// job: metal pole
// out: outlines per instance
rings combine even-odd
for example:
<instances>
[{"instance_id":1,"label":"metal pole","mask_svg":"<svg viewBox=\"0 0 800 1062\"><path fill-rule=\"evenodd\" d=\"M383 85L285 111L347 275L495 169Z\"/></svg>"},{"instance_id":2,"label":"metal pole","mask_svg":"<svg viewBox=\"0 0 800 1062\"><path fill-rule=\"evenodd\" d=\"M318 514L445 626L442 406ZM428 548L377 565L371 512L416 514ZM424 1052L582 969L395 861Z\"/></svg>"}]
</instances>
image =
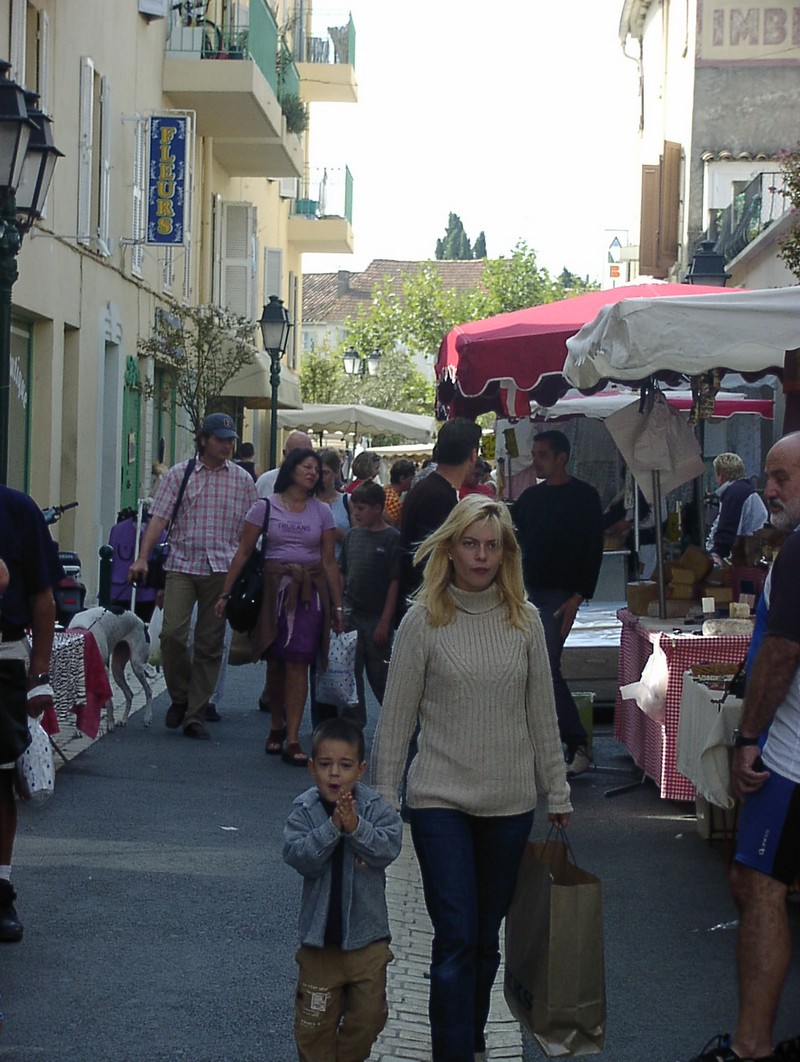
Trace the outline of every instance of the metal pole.
<instances>
[{"instance_id":1,"label":"metal pole","mask_svg":"<svg viewBox=\"0 0 800 1062\"><path fill-rule=\"evenodd\" d=\"M666 596L663 549L663 539L661 517L661 488L660 471L652 470L652 482L653 504L655 515L656 547L657 553L657 571L659 618L666 619Z\"/></svg>"},{"instance_id":2,"label":"metal pole","mask_svg":"<svg viewBox=\"0 0 800 1062\"><path fill-rule=\"evenodd\" d=\"M106 544L100 547L99 552L100 561L99 570L98 604L107 609L111 603L112 569L112 563L114 554L114 550L112 546Z\"/></svg>"},{"instance_id":3,"label":"metal pole","mask_svg":"<svg viewBox=\"0 0 800 1062\"><path fill-rule=\"evenodd\" d=\"M0 484L6 485L8 476L9 395L10 391L11 328L12 288L18 276L17 260L22 238L16 222L16 202L14 194L10 193L4 197L0 211Z\"/></svg>"},{"instance_id":4,"label":"metal pole","mask_svg":"<svg viewBox=\"0 0 800 1062\"><path fill-rule=\"evenodd\" d=\"M278 425L277 421L278 399L278 392L281 378L280 365L281 352L276 350L268 350L271 363L270 373L271 395L270 451L270 468L277 468L277 441Z\"/></svg>"}]
</instances>

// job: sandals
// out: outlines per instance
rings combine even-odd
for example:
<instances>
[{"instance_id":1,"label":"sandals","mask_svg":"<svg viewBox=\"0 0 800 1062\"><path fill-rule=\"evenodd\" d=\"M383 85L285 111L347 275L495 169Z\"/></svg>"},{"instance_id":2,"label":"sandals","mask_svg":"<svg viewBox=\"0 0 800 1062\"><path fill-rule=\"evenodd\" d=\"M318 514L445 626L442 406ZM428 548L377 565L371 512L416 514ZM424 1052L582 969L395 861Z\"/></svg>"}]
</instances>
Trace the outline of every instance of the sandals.
<instances>
[{"instance_id":1,"label":"sandals","mask_svg":"<svg viewBox=\"0 0 800 1062\"><path fill-rule=\"evenodd\" d=\"M283 762L296 767L305 767L308 763L309 758L303 751L299 742L292 742L287 744L282 751L281 756Z\"/></svg>"},{"instance_id":2,"label":"sandals","mask_svg":"<svg viewBox=\"0 0 800 1062\"><path fill-rule=\"evenodd\" d=\"M268 737L265 744L265 753L268 755L281 755L283 751L283 744L288 733L285 726L278 730L270 729Z\"/></svg>"}]
</instances>

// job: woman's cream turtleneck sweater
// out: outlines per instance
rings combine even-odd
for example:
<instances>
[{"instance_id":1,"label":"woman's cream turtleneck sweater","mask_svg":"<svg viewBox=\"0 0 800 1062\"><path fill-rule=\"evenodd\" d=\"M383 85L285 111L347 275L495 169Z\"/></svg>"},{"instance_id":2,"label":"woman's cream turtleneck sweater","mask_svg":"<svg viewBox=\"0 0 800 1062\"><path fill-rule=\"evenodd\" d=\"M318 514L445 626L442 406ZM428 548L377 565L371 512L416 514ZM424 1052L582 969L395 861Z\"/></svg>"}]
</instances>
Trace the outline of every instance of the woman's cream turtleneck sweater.
<instances>
[{"instance_id":1,"label":"woman's cream turtleneck sweater","mask_svg":"<svg viewBox=\"0 0 800 1062\"><path fill-rule=\"evenodd\" d=\"M572 811L555 710L552 684L543 631L536 609L530 605L531 627L526 633L510 625L507 609L495 584L481 592L465 592L451 585L449 590L457 609L455 621L446 626L431 628L424 606L412 606L399 628L394 645L385 697L372 752L372 784L385 799L396 806L410 739L419 718L418 752L408 774L407 801L411 808L446 807L477 816L499 816L523 813L536 805L537 793L546 797L549 813Z\"/></svg>"}]
</instances>

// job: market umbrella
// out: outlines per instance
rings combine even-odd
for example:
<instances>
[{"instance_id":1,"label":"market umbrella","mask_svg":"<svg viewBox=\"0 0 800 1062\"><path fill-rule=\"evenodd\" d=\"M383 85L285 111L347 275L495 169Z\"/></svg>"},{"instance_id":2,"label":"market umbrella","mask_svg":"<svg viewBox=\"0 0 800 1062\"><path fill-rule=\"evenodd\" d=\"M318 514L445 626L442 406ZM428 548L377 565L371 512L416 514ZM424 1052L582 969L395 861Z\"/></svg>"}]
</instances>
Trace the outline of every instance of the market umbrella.
<instances>
[{"instance_id":1,"label":"market umbrella","mask_svg":"<svg viewBox=\"0 0 800 1062\"><path fill-rule=\"evenodd\" d=\"M800 286L767 290L717 292L693 297L684 294L658 299L643 297L628 298L603 308L567 342L568 355L564 367L564 376L573 386L582 390L594 390L608 381L636 383L670 374L694 376L714 370L757 376L770 373L782 375L786 352L800 348Z\"/></svg>"},{"instance_id":2,"label":"market umbrella","mask_svg":"<svg viewBox=\"0 0 800 1062\"><path fill-rule=\"evenodd\" d=\"M475 416L486 411L512 417L528 416L530 400L550 406L569 389L563 375L568 339L573 336L605 306L638 296L656 300L678 295L693 297L712 292L719 295L719 289L653 282L597 291L460 325L449 332L442 341L436 366L437 388L437 415L443 418L460 415Z\"/></svg>"},{"instance_id":3,"label":"market umbrella","mask_svg":"<svg viewBox=\"0 0 800 1062\"><path fill-rule=\"evenodd\" d=\"M298 410L278 410L277 419L280 427L294 429L303 429L314 433L339 431L345 433L352 431L357 434L359 429L369 434L383 434L396 435L408 440L426 443L435 438L436 424L433 417L407 413L396 412L358 404L326 404L322 405L307 405Z\"/></svg>"}]
</instances>

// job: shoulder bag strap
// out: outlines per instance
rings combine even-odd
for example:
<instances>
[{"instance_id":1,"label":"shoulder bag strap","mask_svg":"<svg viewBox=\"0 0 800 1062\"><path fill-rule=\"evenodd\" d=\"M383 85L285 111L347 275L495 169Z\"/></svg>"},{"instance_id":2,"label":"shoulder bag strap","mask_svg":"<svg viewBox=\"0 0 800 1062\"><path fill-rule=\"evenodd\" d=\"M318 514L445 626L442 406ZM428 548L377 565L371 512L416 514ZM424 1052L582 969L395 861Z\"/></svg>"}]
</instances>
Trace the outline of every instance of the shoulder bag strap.
<instances>
[{"instance_id":1,"label":"shoulder bag strap","mask_svg":"<svg viewBox=\"0 0 800 1062\"><path fill-rule=\"evenodd\" d=\"M167 529L167 538L168 540L180 506L190 477L194 470L196 463L195 458L190 458L187 464L176 501L169 522Z\"/></svg>"},{"instance_id":2,"label":"shoulder bag strap","mask_svg":"<svg viewBox=\"0 0 800 1062\"><path fill-rule=\"evenodd\" d=\"M266 554L266 547L268 534L268 530L270 518L270 502L269 498L265 498L265 511L261 536L261 559L263 564Z\"/></svg>"}]
</instances>

